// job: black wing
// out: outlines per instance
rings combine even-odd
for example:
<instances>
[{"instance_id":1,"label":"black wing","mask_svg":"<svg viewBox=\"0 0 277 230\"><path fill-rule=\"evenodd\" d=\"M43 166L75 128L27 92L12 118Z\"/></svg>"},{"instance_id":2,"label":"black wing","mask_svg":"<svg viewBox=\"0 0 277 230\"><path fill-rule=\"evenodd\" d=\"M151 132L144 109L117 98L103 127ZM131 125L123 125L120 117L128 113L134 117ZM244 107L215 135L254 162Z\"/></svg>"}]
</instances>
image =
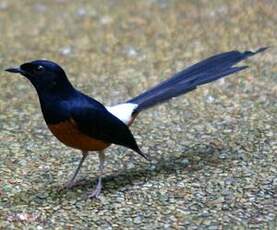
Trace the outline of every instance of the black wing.
<instances>
[{"instance_id":1,"label":"black wing","mask_svg":"<svg viewBox=\"0 0 277 230\"><path fill-rule=\"evenodd\" d=\"M102 140L108 143L112 143L123 146L129 148L138 153L142 156L147 159L145 155L141 151L138 146L132 134L127 125L126 125L120 120L105 109L105 107L98 104L87 106L75 106L71 108L71 115L80 130L85 134L93 138L97 139Z\"/></svg>"}]
</instances>

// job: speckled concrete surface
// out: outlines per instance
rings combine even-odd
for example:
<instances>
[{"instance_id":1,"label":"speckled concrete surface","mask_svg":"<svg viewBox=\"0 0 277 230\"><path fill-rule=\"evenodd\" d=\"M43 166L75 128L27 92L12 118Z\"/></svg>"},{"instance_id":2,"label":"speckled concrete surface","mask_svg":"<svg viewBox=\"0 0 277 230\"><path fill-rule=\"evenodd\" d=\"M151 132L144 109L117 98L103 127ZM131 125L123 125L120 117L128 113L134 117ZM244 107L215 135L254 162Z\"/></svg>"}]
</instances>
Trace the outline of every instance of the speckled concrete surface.
<instances>
[{"instance_id":1,"label":"speckled concrete surface","mask_svg":"<svg viewBox=\"0 0 277 230\"><path fill-rule=\"evenodd\" d=\"M241 73L210 85L142 114L133 126L132 130L144 152L151 156L152 162L148 163L129 150L114 146L109 149L104 182L104 191L99 201L85 199L85 192L95 184L98 164L97 155L92 155L86 163L81 174L82 185L70 191L57 192L77 165L80 156L79 152L63 146L51 135L43 121L35 91L25 79L0 71L0 229L25 228L44 229L48 228L69 229L100 228L139 229L162 228L217 229L242 227L246 228L275 229L277 225L277 199L276 132L276 118L277 2L272 0L216 1L184 1L148 0L143 1L99 0L68 1L64 0L42 1L28 0L24 1L2 0L0 4L0 68L3 69L29 60L41 58L52 59L63 65L73 83L88 94L107 104L115 104L131 97L192 63L216 53L233 49L253 49L265 46L272 47L265 54L259 55L246 62L251 68Z\"/></svg>"}]
</instances>

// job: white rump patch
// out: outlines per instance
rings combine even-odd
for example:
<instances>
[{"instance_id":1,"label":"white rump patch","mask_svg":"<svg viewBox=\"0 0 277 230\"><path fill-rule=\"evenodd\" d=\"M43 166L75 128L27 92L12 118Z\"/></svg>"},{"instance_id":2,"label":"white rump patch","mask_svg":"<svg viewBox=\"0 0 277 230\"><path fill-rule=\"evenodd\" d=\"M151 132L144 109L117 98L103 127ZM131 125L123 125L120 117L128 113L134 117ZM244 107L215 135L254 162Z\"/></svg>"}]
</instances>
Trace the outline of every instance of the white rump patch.
<instances>
[{"instance_id":1,"label":"white rump patch","mask_svg":"<svg viewBox=\"0 0 277 230\"><path fill-rule=\"evenodd\" d=\"M125 104L121 104L109 107L106 107L107 110L123 122L123 123L128 124L131 120L133 111L139 106L137 104L129 103L123 103Z\"/></svg>"}]
</instances>

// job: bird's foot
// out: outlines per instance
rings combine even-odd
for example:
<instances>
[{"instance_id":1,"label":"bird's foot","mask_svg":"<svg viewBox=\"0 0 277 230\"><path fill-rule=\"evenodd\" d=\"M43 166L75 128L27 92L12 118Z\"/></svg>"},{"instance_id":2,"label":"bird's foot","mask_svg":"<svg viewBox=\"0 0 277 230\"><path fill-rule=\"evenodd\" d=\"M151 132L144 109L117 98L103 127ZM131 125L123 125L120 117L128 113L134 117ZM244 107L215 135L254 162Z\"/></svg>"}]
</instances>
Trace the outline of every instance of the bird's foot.
<instances>
[{"instance_id":1,"label":"bird's foot","mask_svg":"<svg viewBox=\"0 0 277 230\"><path fill-rule=\"evenodd\" d=\"M98 199L101 193L102 187L101 181L100 180L97 184L96 188L92 191L88 193L88 198L94 198Z\"/></svg>"},{"instance_id":2,"label":"bird's foot","mask_svg":"<svg viewBox=\"0 0 277 230\"><path fill-rule=\"evenodd\" d=\"M76 185L75 181L68 181L68 182L62 185L58 190L58 192L63 192L61 191L72 189L75 185L76 187Z\"/></svg>"},{"instance_id":3,"label":"bird's foot","mask_svg":"<svg viewBox=\"0 0 277 230\"><path fill-rule=\"evenodd\" d=\"M63 189L71 189L79 184L78 182L74 180L71 180L69 181L63 185Z\"/></svg>"}]
</instances>

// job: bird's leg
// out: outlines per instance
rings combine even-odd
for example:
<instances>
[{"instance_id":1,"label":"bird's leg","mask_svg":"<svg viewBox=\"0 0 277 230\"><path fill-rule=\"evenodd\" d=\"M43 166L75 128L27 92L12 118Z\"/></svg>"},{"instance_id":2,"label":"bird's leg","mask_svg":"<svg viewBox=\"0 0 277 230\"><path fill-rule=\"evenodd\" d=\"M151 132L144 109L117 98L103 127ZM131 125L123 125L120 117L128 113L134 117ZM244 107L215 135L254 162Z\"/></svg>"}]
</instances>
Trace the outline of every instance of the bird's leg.
<instances>
[{"instance_id":1,"label":"bird's leg","mask_svg":"<svg viewBox=\"0 0 277 230\"><path fill-rule=\"evenodd\" d=\"M87 151L83 151L82 153L82 157L77 168L74 173L72 177L65 185L66 188L70 188L74 187L75 183L76 184L75 180L81 168L83 163L88 155L88 152Z\"/></svg>"},{"instance_id":2,"label":"bird's leg","mask_svg":"<svg viewBox=\"0 0 277 230\"><path fill-rule=\"evenodd\" d=\"M98 198L101 192L102 186L102 177L104 168L105 156L104 151L99 151L98 154L100 162L99 167L99 172L98 181L95 189L90 193L88 195L89 198Z\"/></svg>"}]
</instances>

